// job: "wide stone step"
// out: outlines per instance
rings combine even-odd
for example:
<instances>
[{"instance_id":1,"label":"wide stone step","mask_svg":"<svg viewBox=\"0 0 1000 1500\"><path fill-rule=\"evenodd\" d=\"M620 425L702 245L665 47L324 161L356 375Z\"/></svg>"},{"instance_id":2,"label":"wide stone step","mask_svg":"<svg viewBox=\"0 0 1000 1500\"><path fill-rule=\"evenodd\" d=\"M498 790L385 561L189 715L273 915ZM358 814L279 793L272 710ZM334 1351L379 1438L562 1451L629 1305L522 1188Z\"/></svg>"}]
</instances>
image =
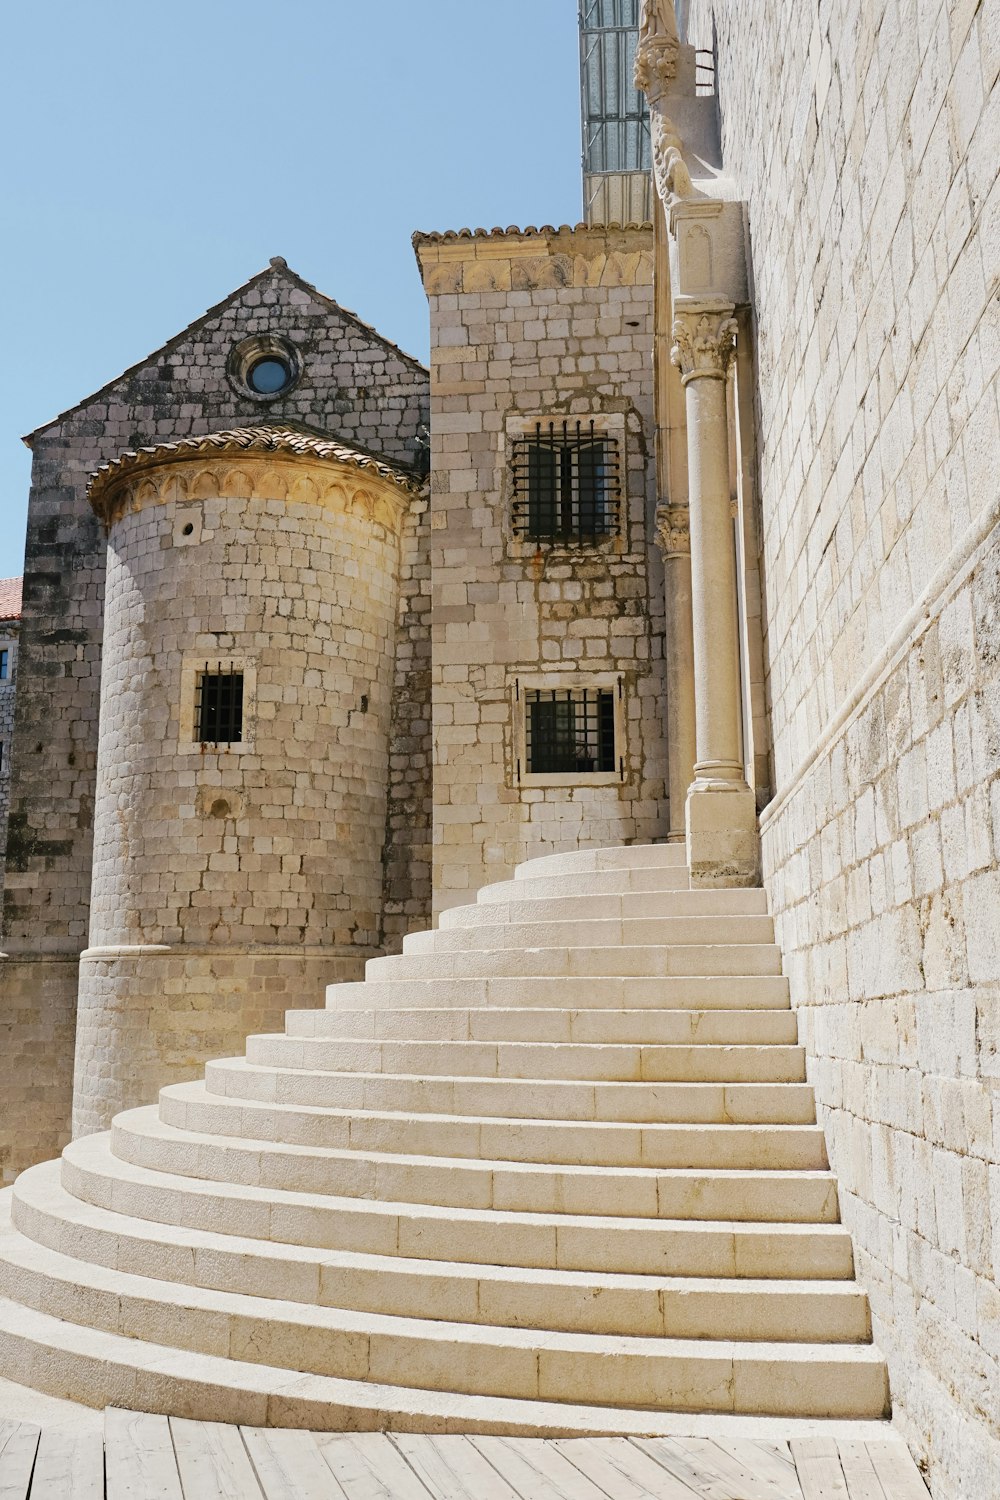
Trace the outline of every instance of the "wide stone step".
<instances>
[{"instance_id":1,"label":"wide stone step","mask_svg":"<svg viewBox=\"0 0 1000 1500\"><path fill-rule=\"evenodd\" d=\"M285 1013L286 1034L292 1037L320 1037L333 1040L412 1041L464 1041L556 1043L605 1043L627 1045L797 1045L797 1019L792 1011L740 1010L574 1010L485 1007L294 1010Z\"/></svg>"},{"instance_id":2,"label":"wide stone step","mask_svg":"<svg viewBox=\"0 0 1000 1500\"><path fill-rule=\"evenodd\" d=\"M770 1194L747 1195L748 1216L742 1220L710 1218L704 1201L691 1199L692 1217L681 1219L464 1209L395 1201L369 1201L191 1178L139 1166L112 1156L108 1132L70 1143L61 1162L60 1181L71 1196L86 1203L151 1223L244 1236L299 1246L515 1266L611 1271L627 1274L746 1276L754 1278L839 1279L854 1275L850 1237L837 1220L836 1193L824 1182L817 1220L776 1220ZM777 1210L782 1214L796 1206L794 1199Z\"/></svg>"},{"instance_id":3,"label":"wide stone step","mask_svg":"<svg viewBox=\"0 0 1000 1500\"><path fill-rule=\"evenodd\" d=\"M255 1363L178 1351L170 1346L82 1327L0 1298L0 1361L37 1389L99 1407L113 1405L168 1414L197 1412L200 1419L252 1426L298 1427L318 1431L358 1431L457 1432L548 1437L669 1433L677 1421L668 1411L534 1400L471 1396L377 1382L305 1376ZM874 1372L884 1368L876 1350L864 1347L823 1350L837 1390L846 1382L840 1371L863 1367L873 1404L880 1398ZM809 1367L814 1346L786 1346L782 1365L793 1393L797 1387L792 1372ZM734 1412L747 1376L741 1362L739 1388L734 1357L724 1410ZM821 1400L819 1414L862 1416L856 1396L844 1412L834 1394ZM818 1415L800 1402L795 1402L795 1414Z\"/></svg>"},{"instance_id":4,"label":"wide stone step","mask_svg":"<svg viewBox=\"0 0 1000 1500\"><path fill-rule=\"evenodd\" d=\"M439 929L411 933L403 939L403 953L415 954L487 951L511 947L549 950L558 946L576 947L721 946L774 943L773 921L766 914L722 917L708 916L658 917L643 918L591 917L582 919L487 921L443 925ZM504 908L481 908L485 912Z\"/></svg>"},{"instance_id":5,"label":"wide stone step","mask_svg":"<svg viewBox=\"0 0 1000 1500\"><path fill-rule=\"evenodd\" d=\"M775 944L761 942L756 944L676 945L670 947L655 945L489 949L476 951L394 955L367 960L366 977L377 979L556 977L703 976L719 979L726 976L777 975L781 972L781 953Z\"/></svg>"},{"instance_id":6,"label":"wide stone step","mask_svg":"<svg viewBox=\"0 0 1000 1500\"><path fill-rule=\"evenodd\" d=\"M802 1047L777 1045L750 1046L516 1042L450 1041L445 1042L338 1040L321 1037L303 1038L279 1034L249 1036L246 1057L253 1066L312 1071L373 1072L443 1077L562 1080L648 1081L796 1082L805 1081L805 1053Z\"/></svg>"},{"instance_id":7,"label":"wide stone step","mask_svg":"<svg viewBox=\"0 0 1000 1500\"><path fill-rule=\"evenodd\" d=\"M326 1009L479 1007L488 1008L629 1009L674 1010L711 1009L790 1009L789 982L784 975L680 976L552 976L436 977L432 974L423 978L389 976L329 985L326 992Z\"/></svg>"},{"instance_id":8,"label":"wide stone step","mask_svg":"<svg viewBox=\"0 0 1000 1500\"><path fill-rule=\"evenodd\" d=\"M675 1163L677 1142L670 1122L642 1125L537 1120L532 1118L457 1117L443 1114L361 1111L250 1103L209 1093L201 1082L166 1087L160 1094L159 1116L166 1124L200 1133L345 1150L418 1153L422 1155L592 1165L665 1166ZM804 1089L783 1107L750 1098L744 1102L738 1090L727 1108L722 1100L712 1116L708 1113L713 1101L693 1098L685 1112L686 1123L733 1124L740 1113L751 1117L745 1123L759 1123L766 1113L767 1123L808 1124L815 1120L811 1091Z\"/></svg>"},{"instance_id":9,"label":"wide stone step","mask_svg":"<svg viewBox=\"0 0 1000 1500\"><path fill-rule=\"evenodd\" d=\"M479 893L476 903L449 908L441 914L439 925L442 929L483 923L577 921L595 918L615 920L748 917L768 915L766 892L759 889L707 889L651 892L633 891L606 891L589 894L576 893L574 880L572 893L560 896L533 895L534 881L504 882L505 895L497 895L498 886L487 887Z\"/></svg>"},{"instance_id":10,"label":"wide stone step","mask_svg":"<svg viewBox=\"0 0 1000 1500\"><path fill-rule=\"evenodd\" d=\"M562 853L540 856L515 866L514 879L567 874L575 875L595 871L617 871L641 868L668 868L686 870L686 847L681 843L641 844L569 851Z\"/></svg>"},{"instance_id":11,"label":"wide stone step","mask_svg":"<svg viewBox=\"0 0 1000 1500\"><path fill-rule=\"evenodd\" d=\"M802 1400L802 1384L808 1385L811 1408L819 1399L826 1415L878 1415L885 1409L885 1371L869 1345L698 1340L540 1331L363 1313L186 1286L86 1264L27 1240L8 1225L0 1228L0 1297L58 1320L201 1354L328 1377L386 1382L457 1393L632 1407L644 1403L681 1410L784 1410ZM794 1356L806 1348L811 1356L808 1366Z\"/></svg>"},{"instance_id":12,"label":"wide stone step","mask_svg":"<svg viewBox=\"0 0 1000 1500\"><path fill-rule=\"evenodd\" d=\"M685 866L670 867L645 867L566 874L542 875L525 874L519 878L495 883L479 889L476 897L477 903L487 903L493 900L531 900L537 897L588 896L607 894L611 896L634 893L688 892L690 888L689 872Z\"/></svg>"},{"instance_id":13,"label":"wide stone step","mask_svg":"<svg viewBox=\"0 0 1000 1500\"><path fill-rule=\"evenodd\" d=\"M672 1126L680 1168L637 1168L424 1157L416 1154L363 1152L217 1137L170 1127L150 1108L119 1114L112 1127L112 1152L123 1160L173 1174L344 1196L433 1203L442 1206L509 1210L681 1218L695 1211L712 1218L764 1217L819 1220L831 1218L832 1177L827 1170L822 1130L807 1126Z\"/></svg>"},{"instance_id":14,"label":"wide stone step","mask_svg":"<svg viewBox=\"0 0 1000 1500\"><path fill-rule=\"evenodd\" d=\"M715 1113L725 1121L727 1101L731 1099L735 1116L750 1115L767 1124L775 1088L787 1089L791 1105L800 1115L812 1093L807 1084L754 1084L548 1080L542 1090L537 1080L475 1077L427 1077L419 1074L339 1073L256 1065L237 1058L210 1063L204 1073L208 1092L247 1102L282 1104L339 1110L362 1110L522 1119L656 1123Z\"/></svg>"},{"instance_id":15,"label":"wide stone step","mask_svg":"<svg viewBox=\"0 0 1000 1500\"><path fill-rule=\"evenodd\" d=\"M271 1242L149 1224L82 1203L68 1194L59 1182L58 1163L49 1163L20 1177L12 1200L12 1221L19 1234L65 1256L105 1268L190 1286L396 1317L634 1336L857 1343L870 1339L867 1299L852 1281L792 1281L702 1277L643 1276L450 1262L284 1246Z\"/></svg>"}]
</instances>

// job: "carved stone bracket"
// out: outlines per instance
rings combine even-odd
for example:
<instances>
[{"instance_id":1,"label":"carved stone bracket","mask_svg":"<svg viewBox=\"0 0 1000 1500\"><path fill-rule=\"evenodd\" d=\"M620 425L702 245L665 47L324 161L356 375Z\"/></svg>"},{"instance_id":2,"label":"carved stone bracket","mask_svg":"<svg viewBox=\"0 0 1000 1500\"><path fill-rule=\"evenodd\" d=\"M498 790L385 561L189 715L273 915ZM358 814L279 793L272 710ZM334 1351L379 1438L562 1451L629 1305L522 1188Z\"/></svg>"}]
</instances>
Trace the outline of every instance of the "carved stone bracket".
<instances>
[{"instance_id":1,"label":"carved stone bracket","mask_svg":"<svg viewBox=\"0 0 1000 1500\"><path fill-rule=\"evenodd\" d=\"M664 98L669 83L676 77L680 45L673 0L643 0L634 73L635 86L646 94L649 103L654 175L659 197L667 205L692 195L693 187L689 171L683 159L683 143L674 123L667 114Z\"/></svg>"},{"instance_id":2,"label":"carved stone bracket","mask_svg":"<svg viewBox=\"0 0 1000 1500\"><path fill-rule=\"evenodd\" d=\"M642 0L635 68L635 85L653 99L676 76L680 42L672 0Z\"/></svg>"},{"instance_id":3,"label":"carved stone bracket","mask_svg":"<svg viewBox=\"0 0 1000 1500\"><path fill-rule=\"evenodd\" d=\"M657 507L655 521L657 540L665 558L690 554L689 510L687 505L674 505L662 504Z\"/></svg>"},{"instance_id":4,"label":"carved stone bracket","mask_svg":"<svg viewBox=\"0 0 1000 1500\"><path fill-rule=\"evenodd\" d=\"M678 313L674 320L672 332L671 362L679 369L683 384L698 378L725 379L735 351L738 325L732 314L734 309L730 303L718 308L695 308Z\"/></svg>"}]
</instances>

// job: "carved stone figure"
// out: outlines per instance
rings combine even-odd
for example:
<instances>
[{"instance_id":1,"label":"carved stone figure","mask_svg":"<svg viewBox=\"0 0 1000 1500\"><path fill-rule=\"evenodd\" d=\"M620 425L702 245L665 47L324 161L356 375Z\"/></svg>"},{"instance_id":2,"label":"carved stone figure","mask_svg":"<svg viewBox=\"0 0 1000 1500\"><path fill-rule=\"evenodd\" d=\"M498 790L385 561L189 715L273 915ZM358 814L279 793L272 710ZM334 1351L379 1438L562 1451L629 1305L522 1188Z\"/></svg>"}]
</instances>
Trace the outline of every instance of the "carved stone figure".
<instances>
[{"instance_id":1,"label":"carved stone figure","mask_svg":"<svg viewBox=\"0 0 1000 1500\"><path fill-rule=\"evenodd\" d=\"M635 72L636 85L650 96L658 84L661 89L675 74L680 42L673 0L642 0Z\"/></svg>"}]
</instances>

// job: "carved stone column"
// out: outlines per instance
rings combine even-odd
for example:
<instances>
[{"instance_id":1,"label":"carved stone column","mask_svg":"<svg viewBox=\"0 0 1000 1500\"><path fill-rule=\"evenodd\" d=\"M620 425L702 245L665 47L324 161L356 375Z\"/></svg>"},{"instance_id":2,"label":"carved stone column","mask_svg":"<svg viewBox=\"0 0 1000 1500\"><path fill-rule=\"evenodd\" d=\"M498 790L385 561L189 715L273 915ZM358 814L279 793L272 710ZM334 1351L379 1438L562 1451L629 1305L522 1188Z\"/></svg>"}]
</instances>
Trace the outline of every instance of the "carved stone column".
<instances>
[{"instance_id":1,"label":"carved stone column","mask_svg":"<svg viewBox=\"0 0 1000 1500\"><path fill-rule=\"evenodd\" d=\"M753 884L758 876L758 847L754 796L745 779L741 753L741 722L735 558L730 501L727 373L735 348L734 304L717 298L697 299L675 298L671 359L679 370L686 395L688 446L696 760L686 807L688 857L693 885L711 886Z\"/></svg>"},{"instance_id":2,"label":"carved stone column","mask_svg":"<svg viewBox=\"0 0 1000 1500\"><path fill-rule=\"evenodd\" d=\"M688 788L692 780L695 755L695 710L691 591L691 561L688 505L663 505L657 507L656 532L664 563L667 705L668 788L670 812L669 842L681 842L686 838L685 807Z\"/></svg>"}]
</instances>

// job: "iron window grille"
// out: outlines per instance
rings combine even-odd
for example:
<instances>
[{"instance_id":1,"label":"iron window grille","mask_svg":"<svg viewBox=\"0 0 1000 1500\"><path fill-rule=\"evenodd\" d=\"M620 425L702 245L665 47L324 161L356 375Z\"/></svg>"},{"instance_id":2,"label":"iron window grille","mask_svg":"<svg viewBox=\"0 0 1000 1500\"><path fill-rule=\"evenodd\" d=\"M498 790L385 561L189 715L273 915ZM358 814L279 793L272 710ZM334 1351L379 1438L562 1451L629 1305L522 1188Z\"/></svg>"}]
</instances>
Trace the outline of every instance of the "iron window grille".
<instances>
[{"instance_id":1,"label":"iron window grille","mask_svg":"<svg viewBox=\"0 0 1000 1500\"><path fill-rule=\"evenodd\" d=\"M585 774L615 772L619 767L616 757L614 690L588 689L569 690L551 689L525 691L525 749L527 774Z\"/></svg>"},{"instance_id":2,"label":"iron window grille","mask_svg":"<svg viewBox=\"0 0 1000 1500\"><path fill-rule=\"evenodd\" d=\"M620 527L621 480L619 443L615 438L596 432L594 422L545 422L514 440L512 462L513 484L512 520L514 533L530 541L593 543L618 534Z\"/></svg>"},{"instance_id":3,"label":"iron window grille","mask_svg":"<svg viewBox=\"0 0 1000 1500\"><path fill-rule=\"evenodd\" d=\"M243 733L244 673L230 664L217 663L214 667L207 663L197 679L195 708L196 740L204 744L221 744L242 742Z\"/></svg>"}]
</instances>

